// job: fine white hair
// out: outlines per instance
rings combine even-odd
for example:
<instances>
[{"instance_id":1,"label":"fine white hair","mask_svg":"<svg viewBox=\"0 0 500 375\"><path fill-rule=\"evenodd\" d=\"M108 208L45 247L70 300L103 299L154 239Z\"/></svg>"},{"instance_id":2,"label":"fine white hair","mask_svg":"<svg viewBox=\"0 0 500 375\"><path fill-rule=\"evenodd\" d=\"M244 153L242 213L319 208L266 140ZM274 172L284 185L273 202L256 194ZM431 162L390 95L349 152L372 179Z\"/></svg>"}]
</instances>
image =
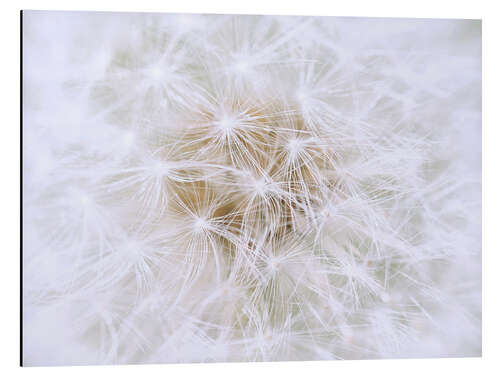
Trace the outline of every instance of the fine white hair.
<instances>
[{"instance_id":1,"label":"fine white hair","mask_svg":"<svg viewBox=\"0 0 500 375\"><path fill-rule=\"evenodd\" d=\"M23 15L23 355L24 365L52 365L434 357L481 355L481 22L470 20L387 19L273 16L189 15L25 11Z\"/></svg>"}]
</instances>

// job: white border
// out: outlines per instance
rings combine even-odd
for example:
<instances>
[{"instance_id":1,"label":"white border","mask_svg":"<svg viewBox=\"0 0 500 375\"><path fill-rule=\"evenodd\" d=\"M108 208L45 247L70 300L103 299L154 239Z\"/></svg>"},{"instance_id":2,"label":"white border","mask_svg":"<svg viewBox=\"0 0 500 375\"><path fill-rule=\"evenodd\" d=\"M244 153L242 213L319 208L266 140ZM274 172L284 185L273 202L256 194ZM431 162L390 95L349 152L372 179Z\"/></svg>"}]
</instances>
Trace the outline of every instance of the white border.
<instances>
[{"instance_id":1,"label":"white border","mask_svg":"<svg viewBox=\"0 0 500 375\"><path fill-rule=\"evenodd\" d=\"M22 1L2 3L1 9L0 80L1 94L0 119L0 185L2 189L0 196L1 221L0 226L0 306L0 366L3 373L13 371L35 371L42 374L75 373L87 374L89 370L93 372L150 373L171 372L184 374L197 373L209 374L242 373L327 373L338 372L344 374L390 374L394 373L415 374L465 374L488 373L500 369L498 347L500 312L498 298L500 251L498 237L494 235L500 231L495 213L498 208L500 187L498 175L500 156L498 152L500 139L498 130L500 123L498 115L500 82L499 77L500 61L498 49L500 32L500 21L493 1L424 0L414 1L367 0L363 1L354 0L342 1L315 0L295 1L250 0L238 3L234 0L212 0L204 1L182 0L175 4L171 1L129 0L106 1L82 0L64 1ZM307 15L450 18L483 19L483 231L483 359L468 359L406 360L268 363L125 366L42 368L20 369L19 364L19 140L19 9L133 11L212 13Z\"/></svg>"},{"instance_id":2,"label":"white border","mask_svg":"<svg viewBox=\"0 0 500 375\"><path fill-rule=\"evenodd\" d=\"M249 0L244 2L232 0L184 0L177 2L152 0L130 1L109 1L77 1L52 0L38 1L19 1L23 9L117 11L147 12L206 13L255 14L338 16L391 17L458 18L482 18L485 9L478 5L483 1L476 1L467 6L460 5L461 1L421 0L412 2L397 0L380 0L376 1L364 0L335 1L313 0L300 1L274 0Z\"/></svg>"}]
</instances>

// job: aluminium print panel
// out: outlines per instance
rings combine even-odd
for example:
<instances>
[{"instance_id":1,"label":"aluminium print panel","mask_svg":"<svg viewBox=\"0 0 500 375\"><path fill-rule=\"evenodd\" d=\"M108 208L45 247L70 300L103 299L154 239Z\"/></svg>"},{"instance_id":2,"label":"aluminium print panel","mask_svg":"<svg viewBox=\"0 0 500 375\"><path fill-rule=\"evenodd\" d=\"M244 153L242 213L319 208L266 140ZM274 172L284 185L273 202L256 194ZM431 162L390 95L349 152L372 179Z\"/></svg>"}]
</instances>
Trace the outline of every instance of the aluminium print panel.
<instances>
[{"instance_id":1,"label":"aluminium print panel","mask_svg":"<svg viewBox=\"0 0 500 375\"><path fill-rule=\"evenodd\" d=\"M77 12L25 11L22 16L23 46L23 248L23 361L26 366L246 361L270 361L481 356L481 20L459 20Z\"/></svg>"}]
</instances>

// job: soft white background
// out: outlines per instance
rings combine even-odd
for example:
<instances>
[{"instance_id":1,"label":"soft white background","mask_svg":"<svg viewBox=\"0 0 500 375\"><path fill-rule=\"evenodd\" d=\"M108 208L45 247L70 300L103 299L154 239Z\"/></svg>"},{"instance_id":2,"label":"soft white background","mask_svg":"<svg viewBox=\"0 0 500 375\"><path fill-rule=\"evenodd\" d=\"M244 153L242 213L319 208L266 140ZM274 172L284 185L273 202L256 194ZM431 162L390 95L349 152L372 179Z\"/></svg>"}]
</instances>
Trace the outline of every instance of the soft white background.
<instances>
[{"instance_id":1,"label":"soft white background","mask_svg":"<svg viewBox=\"0 0 500 375\"><path fill-rule=\"evenodd\" d=\"M500 369L500 336L499 269L500 265L498 216L500 184L498 169L500 144L499 120L500 55L498 49L500 33L500 16L494 1L422 0L409 2L401 0L331 1L253 0L244 2L233 0L183 0L176 4L172 1L137 0L133 1L118 0L96 1L3 1L1 8L0 80L1 84L0 147L0 206L1 210L0 225L0 288L0 360L1 374L13 371L26 371L44 374L89 373L163 373L168 372L187 374L271 373L300 374L305 373L376 374L465 374L498 373ZM448 18L464 18L483 19L483 238L483 359L386 360L382 361L306 362L272 363L161 365L115 367L43 368L19 369L19 144L19 9L135 11L213 13L266 14L402 17Z\"/></svg>"}]
</instances>

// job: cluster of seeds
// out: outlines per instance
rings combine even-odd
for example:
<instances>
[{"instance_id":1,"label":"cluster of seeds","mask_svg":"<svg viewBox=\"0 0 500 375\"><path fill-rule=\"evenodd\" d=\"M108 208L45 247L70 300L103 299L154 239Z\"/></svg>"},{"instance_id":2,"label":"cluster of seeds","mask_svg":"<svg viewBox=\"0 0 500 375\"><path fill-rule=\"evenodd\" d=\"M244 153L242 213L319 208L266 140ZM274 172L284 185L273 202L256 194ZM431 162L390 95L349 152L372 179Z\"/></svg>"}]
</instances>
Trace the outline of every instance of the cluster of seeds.
<instances>
[{"instance_id":1,"label":"cluster of seeds","mask_svg":"<svg viewBox=\"0 0 500 375\"><path fill-rule=\"evenodd\" d=\"M362 23L323 18L235 16L98 15L82 14L75 18L93 21L95 42L75 32L60 37L72 58L65 62L79 68L80 77L63 72L53 84L62 94L57 107L36 93L36 79L27 78L26 120L24 298L27 328L36 338L25 337L27 361L68 364L341 359L476 354L480 348L480 257L480 232L475 224L480 217L480 185L473 171L462 169L455 132L455 102L463 103L470 116L476 113L474 98L462 93L463 88L477 90L474 79L457 79L454 69L443 71L442 62L432 52L413 55L411 46L388 47L377 35L364 41L347 38L355 29L378 25L374 19ZM65 332L44 346L56 353L46 354L35 339L56 322L65 322ZM459 57L450 58L452 67L467 68L474 61ZM434 22L453 37L461 25ZM36 39L36 25L26 28L27 43ZM461 332L445 333L456 323L462 326ZM430 36L412 34L416 43ZM46 119L47 108L57 114ZM418 86L410 78L420 74Z\"/></svg>"}]
</instances>

